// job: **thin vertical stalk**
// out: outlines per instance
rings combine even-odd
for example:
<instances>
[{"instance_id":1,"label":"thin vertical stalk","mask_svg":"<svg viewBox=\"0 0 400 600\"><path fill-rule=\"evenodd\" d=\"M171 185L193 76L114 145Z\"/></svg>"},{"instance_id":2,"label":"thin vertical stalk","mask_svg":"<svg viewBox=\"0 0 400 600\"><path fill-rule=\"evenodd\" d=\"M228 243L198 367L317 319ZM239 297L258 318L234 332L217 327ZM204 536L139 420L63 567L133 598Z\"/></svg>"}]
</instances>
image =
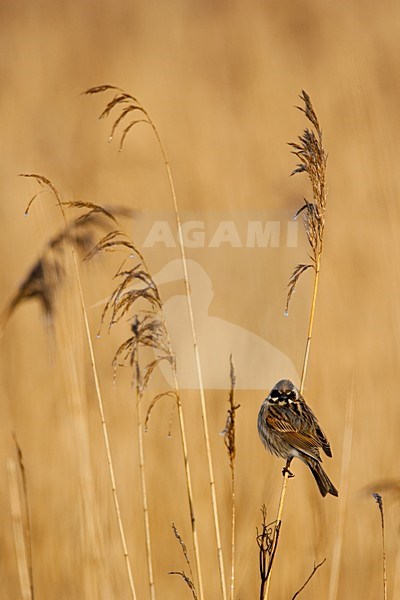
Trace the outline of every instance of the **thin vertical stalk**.
<instances>
[{"instance_id":1,"label":"thin vertical stalk","mask_svg":"<svg viewBox=\"0 0 400 600\"><path fill-rule=\"evenodd\" d=\"M139 461L139 466L141 485L142 498L145 533L146 549L150 594L151 600L155 600L155 590L153 572L151 545L148 503L147 496L147 489L145 475L144 442L143 444L143 427L141 413L142 392L141 377L139 362L139 351L137 348L136 359L136 373L135 377L136 383L136 404L137 426L138 441Z\"/></svg>"},{"instance_id":2,"label":"thin vertical stalk","mask_svg":"<svg viewBox=\"0 0 400 600\"><path fill-rule=\"evenodd\" d=\"M234 398L236 379L232 354L230 357L230 381L229 406L227 414L226 426L223 432L225 445L227 449L231 474L231 563L230 592L230 600L234 600L235 582L235 538L236 516L235 463L236 465L236 412L240 407L240 405L235 405Z\"/></svg>"},{"instance_id":3,"label":"thin vertical stalk","mask_svg":"<svg viewBox=\"0 0 400 600\"><path fill-rule=\"evenodd\" d=\"M315 273L313 291L310 313L309 323L306 343L303 363L301 379L300 388L299 387L300 393L303 393L304 387L308 364L309 355L312 337L316 304L318 288L320 269L321 254L319 254L317 260L315 267Z\"/></svg>"},{"instance_id":4,"label":"thin vertical stalk","mask_svg":"<svg viewBox=\"0 0 400 600\"><path fill-rule=\"evenodd\" d=\"M199 546L196 522L193 500L193 495L190 468L188 454L188 450L182 403L180 397L179 390L176 367L173 364L173 376L175 392L176 392L179 425L182 447L184 460L184 464L190 516L193 542L198 582L199 600L204 600L204 594ZM172 351L169 339L168 337L169 350Z\"/></svg>"},{"instance_id":5,"label":"thin vertical stalk","mask_svg":"<svg viewBox=\"0 0 400 600\"><path fill-rule=\"evenodd\" d=\"M347 402L345 429L343 441L342 464L340 486L341 492L337 528L337 532L335 536L335 543L333 552L331 574L329 588L329 600L337 600L338 594L341 559L345 526L346 509L347 505L350 474L350 467L352 448L352 442L354 419L354 377L353 375L349 396Z\"/></svg>"},{"instance_id":6,"label":"thin vertical stalk","mask_svg":"<svg viewBox=\"0 0 400 600\"><path fill-rule=\"evenodd\" d=\"M275 556L276 551L279 538L279 535L282 522L282 517L285 498L288 478L288 473L285 472L283 477L280 498L278 508L277 517L274 530L273 542L269 570L264 590L264 595L262 596L262 600L267 600L269 596L270 584L271 580L272 568L272 563Z\"/></svg>"},{"instance_id":7,"label":"thin vertical stalk","mask_svg":"<svg viewBox=\"0 0 400 600\"><path fill-rule=\"evenodd\" d=\"M231 488L232 502L231 525L231 573L230 596L230 600L234 600L235 580L235 540L236 518L236 509L235 486L235 469L233 468L231 472Z\"/></svg>"},{"instance_id":8,"label":"thin vertical stalk","mask_svg":"<svg viewBox=\"0 0 400 600\"><path fill-rule=\"evenodd\" d=\"M216 540L221 590L223 600L227 598L226 593L225 574L222 549L216 492L215 481L208 426L208 422L203 380L201 364L196 332L193 310L190 292L190 288L185 249L181 225L175 188L169 163L162 141L154 124L146 112L150 124L156 136L164 161L169 183L174 208L184 279L185 290L194 349L196 368L198 378L200 398L203 429L207 459L213 516L215 534Z\"/></svg>"},{"instance_id":9,"label":"thin vertical stalk","mask_svg":"<svg viewBox=\"0 0 400 600\"><path fill-rule=\"evenodd\" d=\"M13 438L17 453L19 469L21 474L23 495L24 514L25 522L25 528L24 528L27 550L27 558L30 587L31 600L34 600L34 592L33 569L32 552L31 529L31 525L28 492L28 488L25 467L23 459L22 451L15 432L13 432Z\"/></svg>"},{"instance_id":10,"label":"thin vertical stalk","mask_svg":"<svg viewBox=\"0 0 400 600\"><path fill-rule=\"evenodd\" d=\"M380 512L381 524L382 551L382 564L383 586L383 594L384 600L387 600L387 577L386 556L385 533L384 515L383 504L383 500L382 496L378 493L373 493L372 495L377 503Z\"/></svg>"},{"instance_id":11,"label":"thin vertical stalk","mask_svg":"<svg viewBox=\"0 0 400 600\"><path fill-rule=\"evenodd\" d=\"M33 600L31 584L29 574L29 565L24 532L23 517L18 483L16 463L15 458L9 458L7 462L7 468L9 483L9 488L11 512L13 526L15 547L19 577L22 600Z\"/></svg>"}]
</instances>

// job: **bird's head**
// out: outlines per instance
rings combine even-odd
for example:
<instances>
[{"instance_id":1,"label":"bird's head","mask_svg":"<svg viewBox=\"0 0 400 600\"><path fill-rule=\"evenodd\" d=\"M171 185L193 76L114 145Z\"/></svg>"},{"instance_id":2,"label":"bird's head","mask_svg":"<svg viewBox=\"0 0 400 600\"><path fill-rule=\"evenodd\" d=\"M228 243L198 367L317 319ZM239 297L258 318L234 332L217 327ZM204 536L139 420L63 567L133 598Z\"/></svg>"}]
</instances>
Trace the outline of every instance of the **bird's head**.
<instances>
[{"instance_id":1,"label":"bird's head","mask_svg":"<svg viewBox=\"0 0 400 600\"><path fill-rule=\"evenodd\" d=\"M275 385L266 399L269 403L273 404L286 405L298 401L300 395L298 390L290 380L285 379L281 380Z\"/></svg>"}]
</instances>

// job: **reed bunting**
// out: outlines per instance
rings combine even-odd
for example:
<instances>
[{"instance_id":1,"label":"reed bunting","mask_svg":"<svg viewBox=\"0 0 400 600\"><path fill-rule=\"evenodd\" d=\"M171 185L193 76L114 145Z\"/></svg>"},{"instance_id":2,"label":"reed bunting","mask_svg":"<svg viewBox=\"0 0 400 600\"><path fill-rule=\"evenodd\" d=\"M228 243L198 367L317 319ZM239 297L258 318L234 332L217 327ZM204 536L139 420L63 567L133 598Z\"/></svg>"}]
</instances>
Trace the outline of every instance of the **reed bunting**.
<instances>
[{"instance_id":1,"label":"reed bunting","mask_svg":"<svg viewBox=\"0 0 400 600\"><path fill-rule=\"evenodd\" d=\"M296 387L288 380L282 380L277 383L261 406L258 417L258 430L261 440L266 448L273 454L286 459L286 465L282 472L293 476L289 469L292 458L297 457L308 466L318 485L321 495L325 497L328 493L334 496L338 496L338 492L321 466L321 459L319 451L321 447L327 456L332 457L330 445L315 416Z\"/></svg>"}]
</instances>

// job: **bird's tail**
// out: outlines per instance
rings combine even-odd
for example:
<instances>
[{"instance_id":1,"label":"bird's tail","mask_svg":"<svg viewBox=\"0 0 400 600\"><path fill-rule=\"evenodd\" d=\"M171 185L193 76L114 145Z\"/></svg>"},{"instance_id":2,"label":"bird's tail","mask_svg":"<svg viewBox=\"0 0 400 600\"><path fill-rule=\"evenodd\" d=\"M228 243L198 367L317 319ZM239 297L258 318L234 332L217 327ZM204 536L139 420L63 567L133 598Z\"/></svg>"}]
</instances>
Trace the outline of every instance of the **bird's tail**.
<instances>
[{"instance_id":1,"label":"bird's tail","mask_svg":"<svg viewBox=\"0 0 400 600\"><path fill-rule=\"evenodd\" d=\"M324 498L328 493L334 496L338 497L338 492L326 473L318 462L309 460L307 463L317 483L320 493Z\"/></svg>"}]
</instances>

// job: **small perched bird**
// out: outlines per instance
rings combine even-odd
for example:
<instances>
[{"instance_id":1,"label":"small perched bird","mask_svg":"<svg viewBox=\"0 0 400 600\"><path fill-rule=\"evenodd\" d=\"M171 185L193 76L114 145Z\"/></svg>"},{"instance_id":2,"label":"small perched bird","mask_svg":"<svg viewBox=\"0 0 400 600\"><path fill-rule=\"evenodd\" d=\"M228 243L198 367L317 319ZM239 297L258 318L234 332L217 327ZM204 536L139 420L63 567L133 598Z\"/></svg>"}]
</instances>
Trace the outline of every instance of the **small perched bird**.
<instances>
[{"instance_id":1,"label":"small perched bird","mask_svg":"<svg viewBox=\"0 0 400 600\"><path fill-rule=\"evenodd\" d=\"M338 492L321 466L321 460L319 449L321 447L327 456L332 457L330 445L315 416L298 390L290 380L282 380L277 383L261 406L258 417L258 430L261 440L266 448L272 453L287 460L283 473L293 476L289 469L292 458L297 457L308 466L318 485L321 495L325 497L328 493L334 496L338 496Z\"/></svg>"}]
</instances>

